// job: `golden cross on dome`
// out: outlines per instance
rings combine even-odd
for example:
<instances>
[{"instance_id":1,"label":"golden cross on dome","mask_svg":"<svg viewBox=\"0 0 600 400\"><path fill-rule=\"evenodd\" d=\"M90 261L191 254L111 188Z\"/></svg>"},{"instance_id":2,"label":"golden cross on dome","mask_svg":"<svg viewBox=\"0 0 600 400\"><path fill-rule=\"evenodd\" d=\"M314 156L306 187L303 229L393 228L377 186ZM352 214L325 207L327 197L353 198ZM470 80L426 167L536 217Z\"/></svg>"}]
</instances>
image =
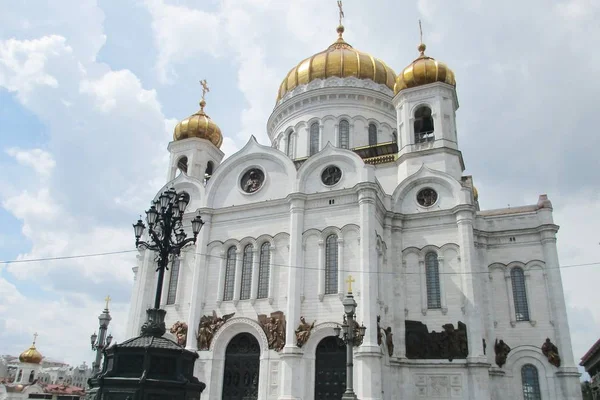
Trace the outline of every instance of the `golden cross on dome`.
<instances>
[{"instance_id":1,"label":"golden cross on dome","mask_svg":"<svg viewBox=\"0 0 600 400\"><path fill-rule=\"evenodd\" d=\"M111 298L109 294L104 300L105 300L106 304L105 309L107 309L108 311L109 303L111 300Z\"/></svg>"},{"instance_id":2,"label":"golden cross on dome","mask_svg":"<svg viewBox=\"0 0 600 400\"><path fill-rule=\"evenodd\" d=\"M421 20L419 20L420 42L420 43L418 47L418 51L419 51L421 56L424 56L424 51L426 50L426 46L423 42L423 32L422 27Z\"/></svg>"},{"instance_id":3,"label":"golden cross on dome","mask_svg":"<svg viewBox=\"0 0 600 400\"><path fill-rule=\"evenodd\" d=\"M200 83L202 87L202 100L205 100L205 96L209 91L210 93L210 88L208 87L206 79L204 79L200 81Z\"/></svg>"},{"instance_id":4,"label":"golden cross on dome","mask_svg":"<svg viewBox=\"0 0 600 400\"><path fill-rule=\"evenodd\" d=\"M348 293L352 293L352 283L356 282L355 281L352 276L353 275L348 275L348 279L347 277L346 282L348 285Z\"/></svg>"},{"instance_id":5,"label":"golden cross on dome","mask_svg":"<svg viewBox=\"0 0 600 400\"><path fill-rule=\"evenodd\" d=\"M341 0L338 0L337 3L339 10L339 25L342 25L342 20L345 16L343 10L343 5Z\"/></svg>"},{"instance_id":6,"label":"golden cross on dome","mask_svg":"<svg viewBox=\"0 0 600 400\"><path fill-rule=\"evenodd\" d=\"M417 21L419 22L420 38L420 44L424 43L423 42L423 34L421 20Z\"/></svg>"},{"instance_id":7,"label":"golden cross on dome","mask_svg":"<svg viewBox=\"0 0 600 400\"><path fill-rule=\"evenodd\" d=\"M34 345L35 345L38 335L36 331L33 336L34 337L33 344Z\"/></svg>"}]
</instances>

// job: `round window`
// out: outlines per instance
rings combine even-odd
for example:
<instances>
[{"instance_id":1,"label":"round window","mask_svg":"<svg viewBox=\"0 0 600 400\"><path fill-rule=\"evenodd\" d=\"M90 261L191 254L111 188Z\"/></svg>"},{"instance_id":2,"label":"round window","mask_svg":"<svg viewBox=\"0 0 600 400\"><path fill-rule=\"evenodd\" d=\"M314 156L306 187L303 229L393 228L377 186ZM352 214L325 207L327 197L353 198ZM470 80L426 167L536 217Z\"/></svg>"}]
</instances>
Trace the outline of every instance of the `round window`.
<instances>
[{"instance_id":1,"label":"round window","mask_svg":"<svg viewBox=\"0 0 600 400\"><path fill-rule=\"evenodd\" d=\"M323 170L321 177L323 184L328 186L332 186L336 184L340 181L342 173L339 167L331 165Z\"/></svg>"},{"instance_id":2,"label":"round window","mask_svg":"<svg viewBox=\"0 0 600 400\"><path fill-rule=\"evenodd\" d=\"M429 207L435 204L438 198L438 195L436 191L430 188L424 188L417 193L417 200L418 204L424 207Z\"/></svg>"},{"instance_id":3,"label":"round window","mask_svg":"<svg viewBox=\"0 0 600 400\"><path fill-rule=\"evenodd\" d=\"M263 171L257 168L253 168L249 170L242 176L240 184L243 191L247 193L254 193L263 186L265 176Z\"/></svg>"}]
</instances>

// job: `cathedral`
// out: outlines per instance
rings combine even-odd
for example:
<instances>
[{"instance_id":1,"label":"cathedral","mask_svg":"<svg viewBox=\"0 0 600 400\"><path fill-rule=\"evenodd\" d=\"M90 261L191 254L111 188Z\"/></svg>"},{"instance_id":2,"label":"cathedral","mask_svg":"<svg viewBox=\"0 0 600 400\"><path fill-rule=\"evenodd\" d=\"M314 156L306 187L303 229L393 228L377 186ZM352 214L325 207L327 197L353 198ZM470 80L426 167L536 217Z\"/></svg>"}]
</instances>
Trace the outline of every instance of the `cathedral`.
<instances>
[{"instance_id":1,"label":"cathedral","mask_svg":"<svg viewBox=\"0 0 600 400\"><path fill-rule=\"evenodd\" d=\"M459 106L455 75L449 66L431 57L421 42L416 59L398 73L381 60L346 43L341 17L336 39L329 47L297 63L282 80L271 116L266 123L270 146L261 145L252 137L243 148L223 161L221 128L207 114L204 94L199 111L178 123L168 147L170 158L166 184L156 196L171 188L190 196L183 227L191 231L191 221L199 212L205 223L196 241L170 263L163 286L162 303L171 338L199 355L194 375L207 384L202 399L340 399L346 384L346 352L335 332L344 321L343 299L351 286L356 303L357 341L354 351L354 386L358 399L581 400L578 371L574 362L556 244L556 232L551 201L543 193L529 205L481 211L472 176L466 176L455 122ZM151 251L139 249L127 335L137 336L157 287L156 261Z\"/></svg>"}]
</instances>

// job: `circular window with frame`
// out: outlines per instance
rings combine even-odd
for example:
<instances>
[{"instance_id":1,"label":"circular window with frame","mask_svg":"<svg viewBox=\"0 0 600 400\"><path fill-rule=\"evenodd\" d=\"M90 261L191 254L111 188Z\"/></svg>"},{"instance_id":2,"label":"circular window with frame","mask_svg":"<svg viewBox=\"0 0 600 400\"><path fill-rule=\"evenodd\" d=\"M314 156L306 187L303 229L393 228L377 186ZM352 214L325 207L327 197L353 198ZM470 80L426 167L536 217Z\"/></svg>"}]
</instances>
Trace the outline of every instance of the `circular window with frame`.
<instances>
[{"instance_id":1,"label":"circular window with frame","mask_svg":"<svg viewBox=\"0 0 600 400\"><path fill-rule=\"evenodd\" d=\"M247 194L252 194L256 192L261 189L264 183L265 179L265 173L261 169L256 167L252 167L242 174L240 181L240 187L243 192Z\"/></svg>"},{"instance_id":2,"label":"circular window with frame","mask_svg":"<svg viewBox=\"0 0 600 400\"><path fill-rule=\"evenodd\" d=\"M321 176L321 180L324 185L329 186L333 186L337 184L341 180L342 172L340 168L334 165L330 165L323 169Z\"/></svg>"},{"instance_id":3,"label":"circular window with frame","mask_svg":"<svg viewBox=\"0 0 600 400\"><path fill-rule=\"evenodd\" d=\"M433 206L437 202L438 198L438 193L434 189L430 188L423 188L417 193L416 197L417 203L421 206L427 208Z\"/></svg>"}]
</instances>

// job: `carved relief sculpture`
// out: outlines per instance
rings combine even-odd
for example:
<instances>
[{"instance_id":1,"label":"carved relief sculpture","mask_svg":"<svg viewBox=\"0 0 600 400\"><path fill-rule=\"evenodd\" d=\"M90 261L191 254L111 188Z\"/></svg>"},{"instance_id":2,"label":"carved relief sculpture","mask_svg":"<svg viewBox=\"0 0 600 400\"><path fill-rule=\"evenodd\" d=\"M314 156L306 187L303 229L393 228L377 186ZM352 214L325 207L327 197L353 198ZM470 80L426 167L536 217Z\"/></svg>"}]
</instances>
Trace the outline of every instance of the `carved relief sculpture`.
<instances>
[{"instance_id":1,"label":"carved relief sculpture","mask_svg":"<svg viewBox=\"0 0 600 400\"><path fill-rule=\"evenodd\" d=\"M264 314L257 315L258 322L263 329L266 335L269 349L273 349L277 351L281 351L285 345L285 329L286 323L284 313L281 311L277 311L268 316Z\"/></svg>"},{"instance_id":2,"label":"carved relief sculpture","mask_svg":"<svg viewBox=\"0 0 600 400\"><path fill-rule=\"evenodd\" d=\"M494 346L495 354L495 361L498 366L498 367L502 368L502 366L506 363L507 357L511 349L503 340L498 340L497 338Z\"/></svg>"},{"instance_id":3,"label":"carved relief sculpture","mask_svg":"<svg viewBox=\"0 0 600 400\"><path fill-rule=\"evenodd\" d=\"M176 336L177 342L180 346L185 346L186 344L188 328L188 325L184 322L177 321L177 322L173 324L169 331L174 335Z\"/></svg>"},{"instance_id":4,"label":"carved relief sculpture","mask_svg":"<svg viewBox=\"0 0 600 400\"><path fill-rule=\"evenodd\" d=\"M554 365L558 368L561 364L561 359L558 353L558 348L551 342L548 337L545 342L541 348L542 352L547 358L550 364Z\"/></svg>"},{"instance_id":5,"label":"carved relief sculpture","mask_svg":"<svg viewBox=\"0 0 600 400\"><path fill-rule=\"evenodd\" d=\"M311 331L314 327L316 321L313 321L312 324L308 324L303 316L300 319L300 324L295 332L296 336L296 343L299 348L303 346L308 340L310 336Z\"/></svg>"},{"instance_id":6,"label":"carved relief sculpture","mask_svg":"<svg viewBox=\"0 0 600 400\"><path fill-rule=\"evenodd\" d=\"M214 309L212 315L205 315L201 317L199 324L197 336L197 342L198 350L209 350L212 340L215 334L222 325L229 319L234 316L235 313L228 314L223 316L222 318L217 316L216 311L215 313Z\"/></svg>"},{"instance_id":7,"label":"carved relief sculpture","mask_svg":"<svg viewBox=\"0 0 600 400\"><path fill-rule=\"evenodd\" d=\"M245 173L242 178L241 182L241 186L244 192L249 193L253 193L257 191L262 186L265 177L263 171L257 168L253 168Z\"/></svg>"},{"instance_id":8,"label":"carved relief sculpture","mask_svg":"<svg viewBox=\"0 0 600 400\"><path fill-rule=\"evenodd\" d=\"M468 355L467 328L465 324L459 321L457 330L452 324L444 324L442 332L429 332L426 325L418 321L405 320L406 337L406 350L407 358L412 359L447 359L451 361L454 359L465 359Z\"/></svg>"},{"instance_id":9,"label":"carved relief sculpture","mask_svg":"<svg viewBox=\"0 0 600 400\"><path fill-rule=\"evenodd\" d=\"M389 356L392 357L394 348L393 341L393 336L391 327L388 326L386 329L382 329L380 325L381 317L377 315L377 342L380 347L383 341L383 337L385 334L385 341Z\"/></svg>"}]
</instances>

